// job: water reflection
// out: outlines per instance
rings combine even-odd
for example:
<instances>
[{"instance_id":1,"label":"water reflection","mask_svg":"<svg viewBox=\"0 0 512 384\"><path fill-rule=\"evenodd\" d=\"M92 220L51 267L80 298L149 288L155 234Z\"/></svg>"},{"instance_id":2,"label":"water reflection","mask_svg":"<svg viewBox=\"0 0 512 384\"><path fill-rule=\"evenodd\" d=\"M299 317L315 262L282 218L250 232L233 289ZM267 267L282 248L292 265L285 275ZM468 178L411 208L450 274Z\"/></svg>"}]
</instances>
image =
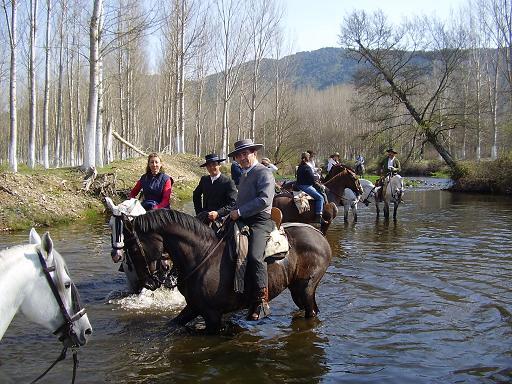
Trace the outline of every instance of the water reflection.
<instances>
[{"instance_id":1,"label":"water reflection","mask_svg":"<svg viewBox=\"0 0 512 384\"><path fill-rule=\"evenodd\" d=\"M77 382L93 383L116 382L139 383L198 382L286 382L359 383L390 382L495 383L512 382L512 200L504 197L454 194L443 191L406 190L405 204L399 206L398 221L377 219L374 207L360 207L358 223L345 224L342 217L336 219L326 236L333 250L332 262L316 294L321 313L317 321L308 321L299 316L288 291L273 300L271 319L256 324L245 322L241 312L226 317L228 329L219 336L208 336L170 328L168 322L179 310L181 304L160 305L161 298L152 296L153 305L143 295L136 298L126 297L124 277L111 262L109 232L104 222L91 226L80 225L51 229L56 248L63 254L84 301L95 332L90 343L79 351L80 363ZM60 343L52 337L17 317L0 343L0 381L29 382L54 360L60 351ZM46 382L69 382L73 365L68 361L58 365L49 375ZM0 235L0 247L28 241L27 232ZM190 212L191 204L181 207Z\"/></svg>"},{"instance_id":2,"label":"water reflection","mask_svg":"<svg viewBox=\"0 0 512 384\"><path fill-rule=\"evenodd\" d=\"M325 351L329 339L318 334L315 328L319 322L296 319L289 325L282 325L276 328L268 323L268 332L249 328L239 329L234 334L217 336L192 335L181 332L168 334L164 327L159 327L154 324L149 324L138 338L132 338L132 343L122 345L126 358L121 367L112 370L106 380L114 382L143 383L196 382L200 381L213 382L238 382L242 379L246 383L269 382L290 382L315 383L320 382L328 370ZM136 323L129 328L137 327Z\"/></svg>"}]
</instances>

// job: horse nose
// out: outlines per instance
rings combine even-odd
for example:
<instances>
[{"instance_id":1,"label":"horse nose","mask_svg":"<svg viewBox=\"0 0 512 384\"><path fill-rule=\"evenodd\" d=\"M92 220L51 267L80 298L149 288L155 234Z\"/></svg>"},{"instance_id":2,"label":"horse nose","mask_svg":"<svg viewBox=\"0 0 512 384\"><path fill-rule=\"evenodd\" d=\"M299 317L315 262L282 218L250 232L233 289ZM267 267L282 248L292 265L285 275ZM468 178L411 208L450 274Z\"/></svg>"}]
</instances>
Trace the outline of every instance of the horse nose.
<instances>
[{"instance_id":1,"label":"horse nose","mask_svg":"<svg viewBox=\"0 0 512 384\"><path fill-rule=\"evenodd\" d=\"M122 249L112 249L111 253L111 257L114 263L117 263L123 260L124 254L124 253Z\"/></svg>"}]
</instances>

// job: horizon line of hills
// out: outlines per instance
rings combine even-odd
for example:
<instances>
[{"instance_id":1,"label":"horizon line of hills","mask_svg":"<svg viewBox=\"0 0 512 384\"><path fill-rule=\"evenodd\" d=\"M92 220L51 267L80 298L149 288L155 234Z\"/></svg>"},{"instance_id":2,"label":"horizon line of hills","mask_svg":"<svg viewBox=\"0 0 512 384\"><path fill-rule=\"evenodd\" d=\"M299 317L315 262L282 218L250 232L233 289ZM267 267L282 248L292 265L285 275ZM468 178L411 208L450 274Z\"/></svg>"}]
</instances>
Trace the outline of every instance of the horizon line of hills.
<instances>
[{"instance_id":1,"label":"horizon line of hills","mask_svg":"<svg viewBox=\"0 0 512 384\"><path fill-rule=\"evenodd\" d=\"M300 89L309 87L318 90L323 90L332 86L348 84L353 82L354 76L364 63L359 62L348 55L345 48L326 47L311 51L302 51L284 57L278 60L281 64L286 62L290 69L287 80L291 82L295 89ZM411 61L423 67L433 68L433 63L437 54L435 51L416 51ZM275 66L276 59L264 58L261 63L260 74L264 77L270 79L273 77L273 69ZM211 89L220 73L218 72L208 76L207 83L211 86L207 87ZM243 64L250 70L252 60ZM486 50L490 48L482 48L482 50Z\"/></svg>"}]
</instances>

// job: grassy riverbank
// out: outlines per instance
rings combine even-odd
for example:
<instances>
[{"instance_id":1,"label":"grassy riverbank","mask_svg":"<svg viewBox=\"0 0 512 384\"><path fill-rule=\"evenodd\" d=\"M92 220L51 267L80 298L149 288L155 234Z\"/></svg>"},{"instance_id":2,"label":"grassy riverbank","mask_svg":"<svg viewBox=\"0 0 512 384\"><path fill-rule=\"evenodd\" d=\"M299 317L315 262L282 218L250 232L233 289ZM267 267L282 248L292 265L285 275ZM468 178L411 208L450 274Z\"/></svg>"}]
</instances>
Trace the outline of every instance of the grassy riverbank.
<instances>
[{"instance_id":1,"label":"grassy riverbank","mask_svg":"<svg viewBox=\"0 0 512 384\"><path fill-rule=\"evenodd\" d=\"M146 157L141 157L122 161L116 161L103 168L98 170L98 176L88 192L83 189L84 173L77 168L42 169L30 170L21 166L17 174L6 172L0 173L0 231L26 229L33 226L40 227L59 225L79 220L95 221L104 213L103 195L113 196L116 202L121 202L146 168ZM512 195L512 155L495 161L469 162L461 162L459 169L453 176L455 181L452 191L490 193ZM201 175L205 174L205 169L198 166L205 160L189 154L162 155L166 170L174 179L173 200L189 200ZM425 170L425 176L444 177L448 169L442 164L424 164L405 168L402 173L406 177L413 174L422 175L418 170ZM229 174L228 168L223 166L223 172ZM372 178L370 173L364 178Z\"/></svg>"},{"instance_id":2,"label":"grassy riverbank","mask_svg":"<svg viewBox=\"0 0 512 384\"><path fill-rule=\"evenodd\" d=\"M83 189L84 173L77 168L41 169L29 170L21 166L18 173L0 172L0 231L26 229L33 226L38 227L53 226L79 220L96 221L104 210L103 199L103 193L111 194L114 189L118 194L113 198L120 202L134 185L145 169L147 159L144 156L123 161L116 161L103 168L98 170L98 176L88 192ZM204 174L204 168L198 168L204 160L188 154L178 155L161 155L167 173L171 175L175 182L173 189L173 199L185 199L190 198L193 190L197 184L200 176Z\"/></svg>"}]
</instances>

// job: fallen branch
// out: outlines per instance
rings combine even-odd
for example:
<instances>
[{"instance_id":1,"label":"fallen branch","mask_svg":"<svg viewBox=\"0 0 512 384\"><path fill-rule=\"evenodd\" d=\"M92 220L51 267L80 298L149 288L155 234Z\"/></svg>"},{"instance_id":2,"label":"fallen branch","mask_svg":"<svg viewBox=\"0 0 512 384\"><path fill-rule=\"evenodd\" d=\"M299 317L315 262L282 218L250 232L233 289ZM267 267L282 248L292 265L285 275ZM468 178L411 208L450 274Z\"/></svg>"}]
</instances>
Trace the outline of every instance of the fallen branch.
<instances>
[{"instance_id":1,"label":"fallen branch","mask_svg":"<svg viewBox=\"0 0 512 384\"><path fill-rule=\"evenodd\" d=\"M132 144L120 136L116 131L112 130L112 136L116 138L116 139L120 141L127 146L134 150L138 153L144 156L148 156L148 154L136 147Z\"/></svg>"}]
</instances>

